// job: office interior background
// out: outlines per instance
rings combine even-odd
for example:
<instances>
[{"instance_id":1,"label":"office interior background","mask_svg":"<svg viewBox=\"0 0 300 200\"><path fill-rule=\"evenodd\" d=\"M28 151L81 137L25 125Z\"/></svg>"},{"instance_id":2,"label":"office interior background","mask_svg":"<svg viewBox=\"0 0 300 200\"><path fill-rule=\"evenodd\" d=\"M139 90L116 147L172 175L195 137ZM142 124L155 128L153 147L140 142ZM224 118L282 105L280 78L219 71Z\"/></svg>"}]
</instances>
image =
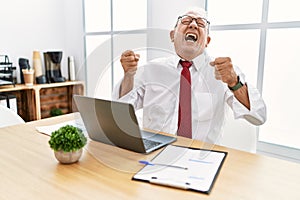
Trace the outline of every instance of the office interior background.
<instances>
[{"instance_id":1,"label":"office interior background","mask_svg":"<svg viewBox=\"0 0 300 200\"><path fill-rule=\"evenodd\" d=\"M134 49L141 54L141 64L157 56L171 54L172 48L168 33L173 28L179 14L188 7L197 6L207 9L211 24L210 29L211 42L207 50L212 56L230 56L235 64L239 66L247 76L247 81L259 89L267 105L267 122L259 127L255 127L242 120L234 120L230 111L224 130L224 136L220 143L231 147L273 156L293 161L300 162L300 130L297 124L300 111L298 104L300 97L297 93L300 83L298 76L300 69L300 62L297 55L300 50L300 22L299 3L294 0L281 1L277 0L229 0L225 1L215 0L88 0L13 0L7 1L1 0L0 15L1 26L0 49L0 54L8 55L14 65L18 67L18 58L25 57L32 61L32 52L36 50L43 52L51 50L63 50L62 71L63 75L67 78L67 56L74 56L76 68L76 79L86 81L86 95L104 98L110 98L112 88L122 76L123 72L119 62L120 54L127 49Z\"/></svg>"}]
</instances>

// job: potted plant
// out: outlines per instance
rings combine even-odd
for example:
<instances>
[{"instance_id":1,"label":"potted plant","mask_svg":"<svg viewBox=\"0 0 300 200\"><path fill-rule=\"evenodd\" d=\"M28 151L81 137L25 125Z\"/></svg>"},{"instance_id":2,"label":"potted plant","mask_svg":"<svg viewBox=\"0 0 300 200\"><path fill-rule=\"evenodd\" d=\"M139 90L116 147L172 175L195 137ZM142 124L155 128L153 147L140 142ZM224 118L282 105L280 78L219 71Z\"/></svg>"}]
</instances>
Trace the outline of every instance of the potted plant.
<instances>
[{"instance_id":1,"label":"potted plant","mask_svg":"<svg viewBox=\"0 0 300 200\"><path fill-rule=\"evenodd\" d=\"M53 132L52 133L49 142L50 147L54 150L54 153L56 158L60 163L67 164L73 163L78 161L81 156L82 152L82 148L84 147L87 142L87 139L83 133L81 129L78 128L71 125L66 125Z\"/></svg>"},{"instance_id":2,"label":"potted plant","mask_svg":"<svg viewBox=\"0 0 300 200\"><path fill-rule=\"evenodd\" d=\"M54 108L50 110L50 114L52 117L62 115L63 113L61 109L57 108Z\"/></svg>"}]
</instances>

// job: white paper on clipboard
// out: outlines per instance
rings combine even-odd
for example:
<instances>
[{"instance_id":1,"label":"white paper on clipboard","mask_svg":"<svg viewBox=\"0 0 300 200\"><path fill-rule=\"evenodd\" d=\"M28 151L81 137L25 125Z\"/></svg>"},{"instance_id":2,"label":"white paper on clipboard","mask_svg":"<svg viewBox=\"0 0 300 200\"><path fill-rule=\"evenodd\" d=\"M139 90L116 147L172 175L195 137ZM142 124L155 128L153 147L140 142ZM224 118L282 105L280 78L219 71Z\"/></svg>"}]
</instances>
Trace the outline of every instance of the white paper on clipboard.
<instances>
[{"instance_id":1,"label":"white paper on clipboard","mask_svg":"<svg viewBox=\"0 0 300 200\"><path fill-rule=\"evenodd\" d=\"M150 162L155 165L147 165L134 175L132 179L135 180L150 182L151 183L164 185L172 187L177 187L183 189L193 190L209 194L225 159L228 152L190 148L172 145L169 145L162 151ZM170 165L168 166L162 166L158 164ZM203 157L203 151L205 151L205 157ZM174 167L171 166L179 166L183 168Z\"/></svg>"}]
</instances>

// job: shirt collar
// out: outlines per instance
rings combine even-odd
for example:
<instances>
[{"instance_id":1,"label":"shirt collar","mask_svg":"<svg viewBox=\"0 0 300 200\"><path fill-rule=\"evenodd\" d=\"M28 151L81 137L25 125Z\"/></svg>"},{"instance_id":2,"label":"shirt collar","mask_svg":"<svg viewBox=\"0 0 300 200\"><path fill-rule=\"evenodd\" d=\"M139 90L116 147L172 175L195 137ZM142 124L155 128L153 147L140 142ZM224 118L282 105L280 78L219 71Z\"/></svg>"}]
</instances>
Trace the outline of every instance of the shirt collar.
<instances>
[{"instance_id":1,"label":"shirt collar","mask_svg":"<svg viewBox=\"0 0 300 200\"><path fill-rule=\"evenodd\" d=\"M193 64L192 67L194 67L197 71L201 69L201 68L205 66L205 63L207 63L208 56L206 51L203 52L203 53L192 60ZM181 58L176 54L175 56L174 54L173 61L174 65L173 66L178 68L179 66L179 61L183 58Z\"/></svg>"}]
</instances>

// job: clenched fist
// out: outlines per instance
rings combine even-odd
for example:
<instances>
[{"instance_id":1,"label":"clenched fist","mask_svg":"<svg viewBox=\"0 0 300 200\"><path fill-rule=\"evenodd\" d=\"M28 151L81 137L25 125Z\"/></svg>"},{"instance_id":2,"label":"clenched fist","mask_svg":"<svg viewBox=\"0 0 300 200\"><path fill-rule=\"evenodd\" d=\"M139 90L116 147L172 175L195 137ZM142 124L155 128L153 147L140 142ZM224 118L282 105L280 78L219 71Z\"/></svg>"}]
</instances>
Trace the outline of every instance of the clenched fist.
<instances>
[{"instance_id":1,"label":"clenched fist","mask_svg":"<svg viewBox=\"0 0 300 200\"><path fill-rule=\"evenodd\" d=\"M226 82L229 87L232 87L238 83L237 75L234 70L233 67L231 60L231 58L227 57L219 57L214 60L215 61L210 62L210 65L214 67L215 69L215 78L218 80L222 80L225 84Z\"/></svg>"},{"instance_id":2,"label":"clenched fist","mask_svg":"<svg viewBox=\"0 0 300 200\"><path fill-rule=\"evenodd\" d=\"M125 75L134 75L136 72L138 63L140 56L139 54L135 54L132 50L126 50L126 51L122 53L120 61L124 71Z\"/></svg>"}]
</instances>

